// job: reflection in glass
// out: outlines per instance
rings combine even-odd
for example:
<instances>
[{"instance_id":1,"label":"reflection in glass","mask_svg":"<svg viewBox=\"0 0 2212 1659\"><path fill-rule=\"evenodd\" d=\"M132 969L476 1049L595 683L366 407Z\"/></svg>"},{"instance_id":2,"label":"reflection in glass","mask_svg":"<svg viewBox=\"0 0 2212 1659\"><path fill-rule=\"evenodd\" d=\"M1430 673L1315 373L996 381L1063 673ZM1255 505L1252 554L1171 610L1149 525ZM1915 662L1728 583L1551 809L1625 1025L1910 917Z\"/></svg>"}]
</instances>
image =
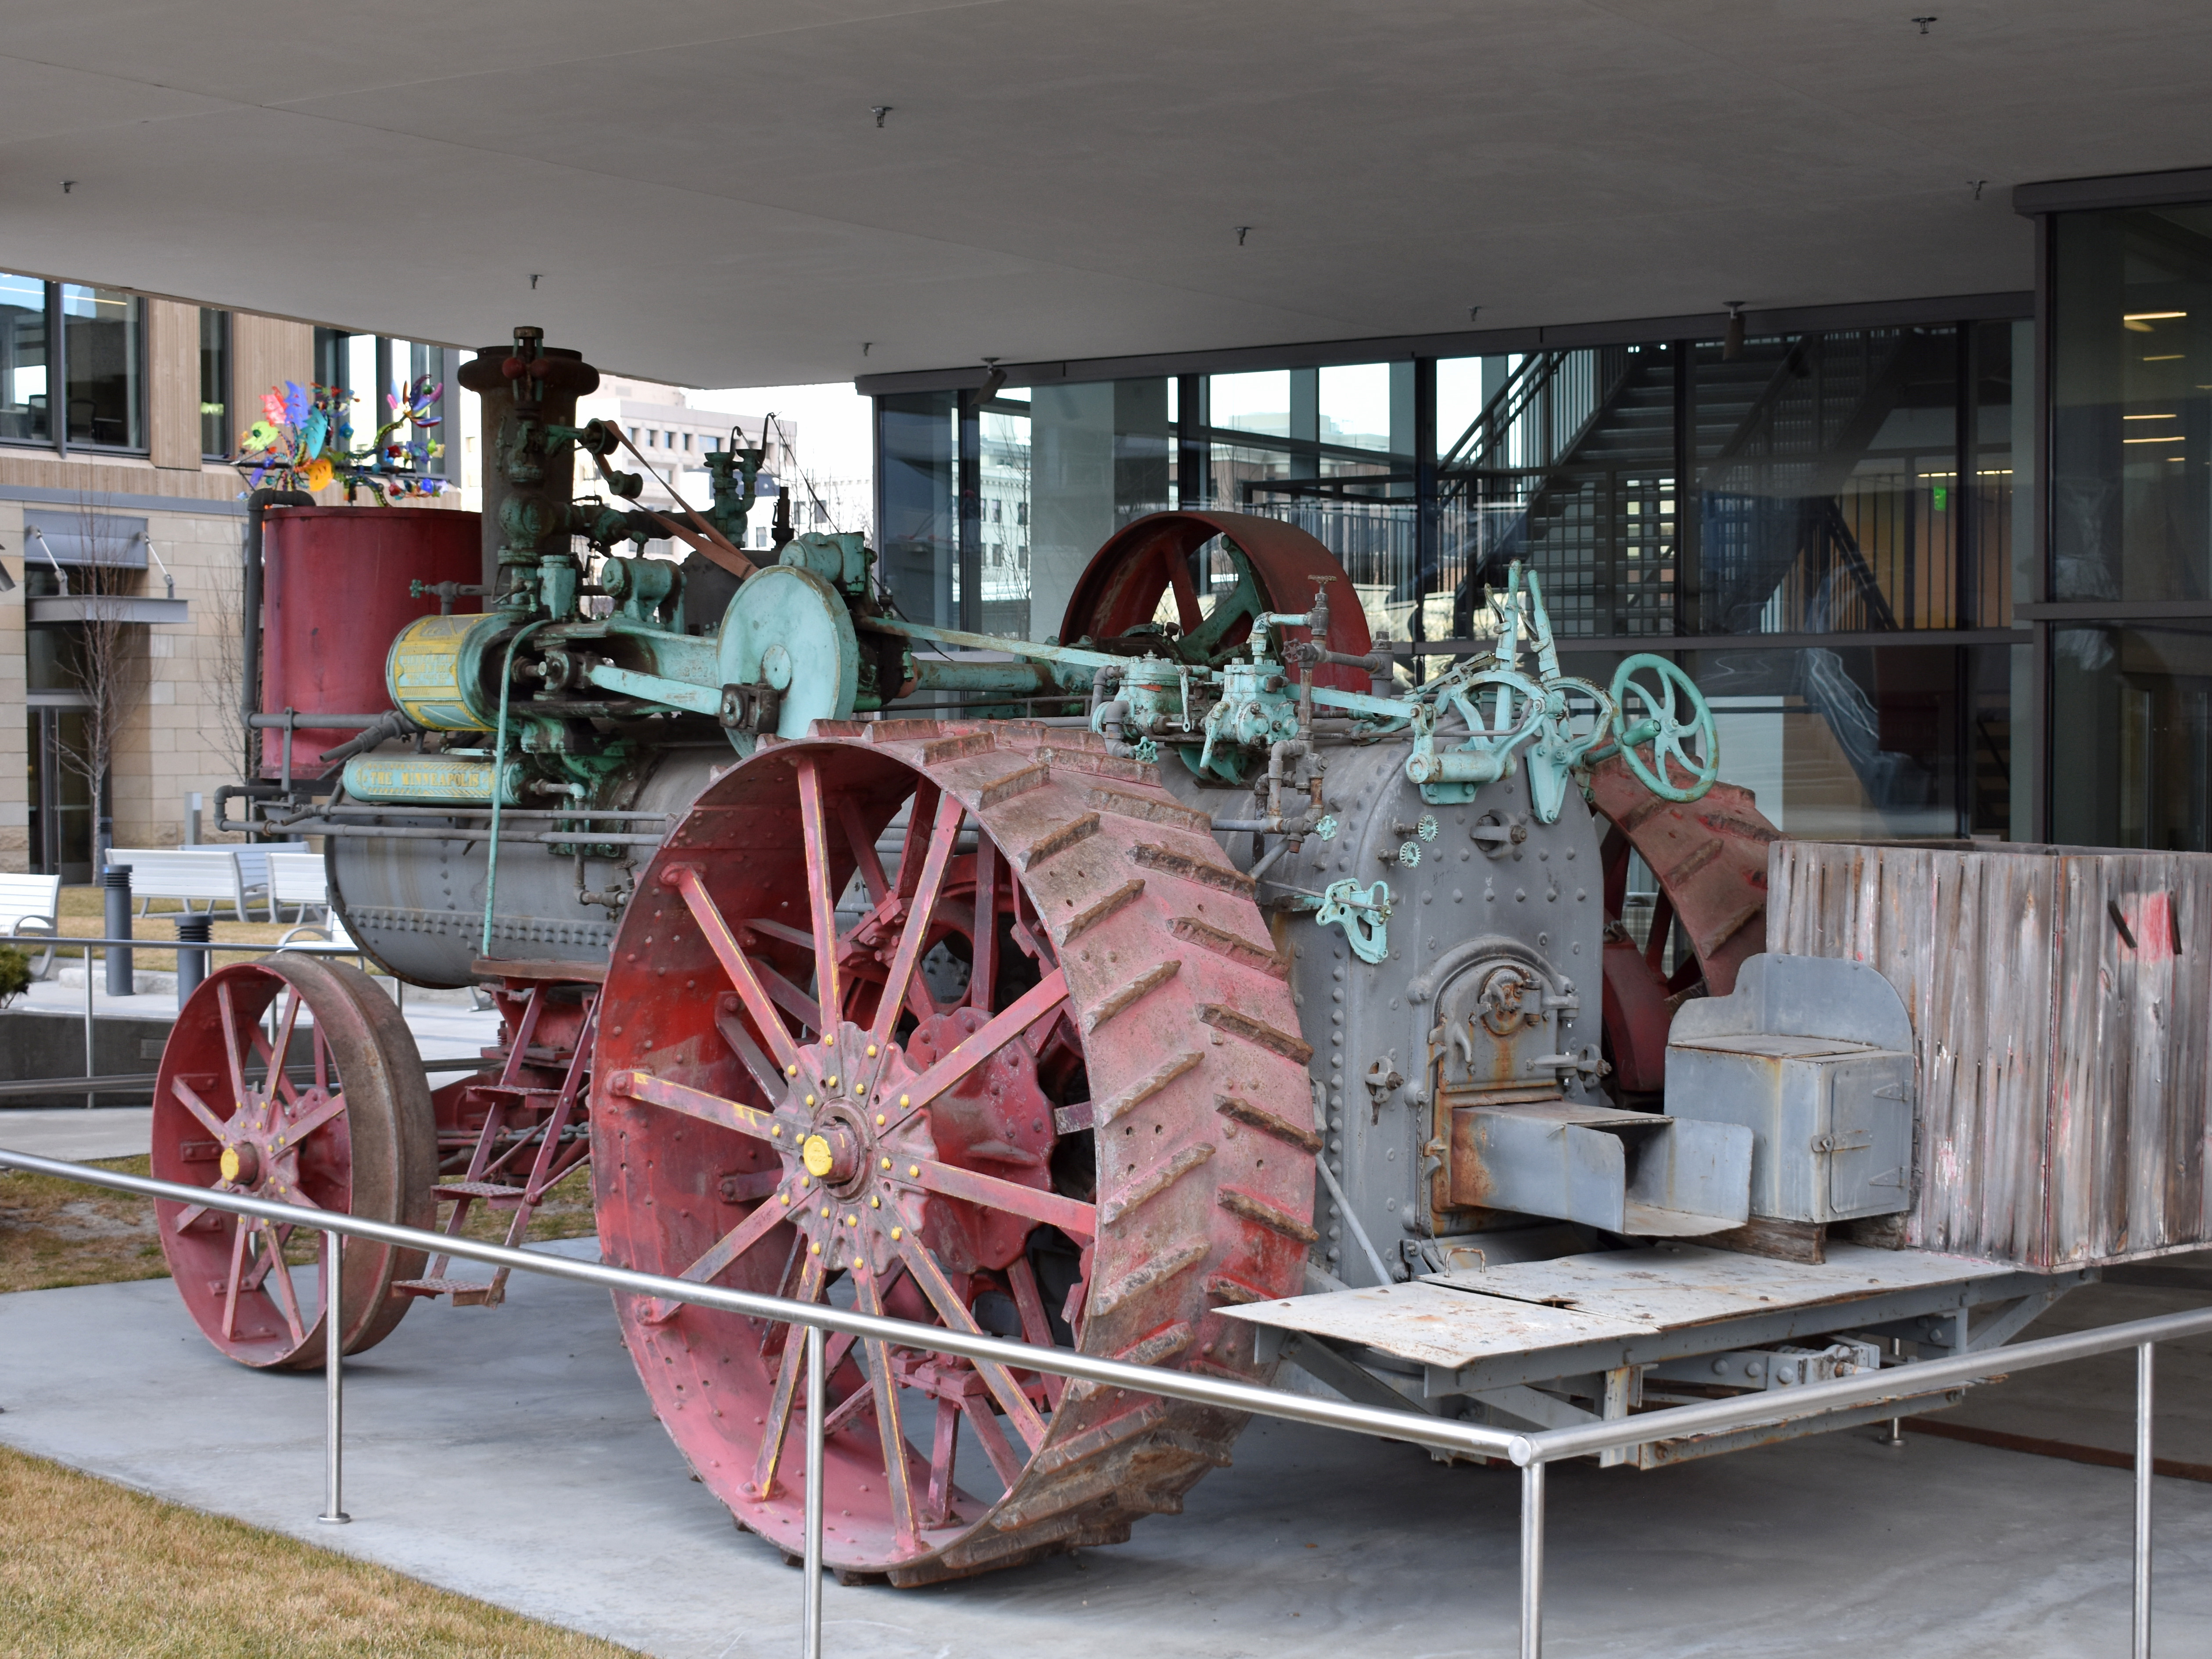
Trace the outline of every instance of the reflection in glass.
<instances>
[{"instance_id":1,"label":"reflection in glass","mask_svg":"<svg viewBox=\"0 0 2212 1659\"><path fill-rule=\"evenodd\" d=\"M1723 779L1752 790L1761 814L1795 836L1852 839L1954 838L1966 833L2004 834L2010 809L2005 755L2009 746L2002 659L1982 668L1997 679L1994 696L1974 696L1977 748L1960 763L1961 680L1972 691L1973 659L1998 653L1904 647L1696 653L1692 673L1716 714ZM1969 777L1973 802L1961 813L1961 772Z\"/></svg>"},{"instance_id":2,"label":"reflection in glass","mask_svg":"<svg viewBox=\"0 0 2212 1659\"><path fill-rule=\"evenodd\" d=\"M1500 581L1510 562L1525 560L1540 573L1556 631L1565 636L1672 635L1675 630L1676 533L1674 349L1655 344L1540 352L1508 360L1485 360L1480 383L1488 394L1478 416L1456 436L1440 463L1442 574L1450 584L1449 633L1462 636L1480 623L1482 591Z\"/></svg>"},{"instance_id":3,"label":"reflection in glass","mask_svg":"<svg viewBox=\"0 0 2212 1659\"><path fill-rule=\"evenodd\" d=\"M882 520L879 530L883 577L901 613L912 620L947 627L958 626L958 569L956 500L957 418L955 393L939 392L886 396L877 399L879 463L878 489Z\"/></svg>"},{"instance_id":4,"label":"reflection in glass","mask_svg":"<svg viewBox=\"0 0 2212 1659\"><path fill-rule=\"evenodd\" d=\"M1029 460L1029 601L1027 636L1036 638L1059 634L1075 583L1103 543L1133 519L1167 509L1171 448L1167 380L1151 379L1037 386L1031 391Z\"/></svg>"},{"instance_id":5,"label":"reflection in glass","mask_svg":"<svg viewBox=\"0 0 2212 1659\"><path fill-rule=\"evenodd\" d=\"M202 307L199 311L199 409L203 459L220 460L228 456L233 441L228 411L230 371L230 314L225 311Z\"/></svg>"},{"instance_id":6,"label":"reflection in glass","mask_svg":"<svg viewBox=\"0 0 2212 1659\"><path fill-rule=\"evenodd\" d=\"M70 443L128 449L143 449L143 301L118 290L64 283L60 289L68 410L67 429Z\"/></svg>"},{"instance_id":7,"label":"reflection in glass","mask_svg":"<svg viewBox=\"0 0 2212 1659\"><path fill-rule=\"evenodd\" d=\"M978 530L980 538L982 630L990 634L1030 639L1033 623L1030 532L1030 418L1028 415L987 409L980 412L980 494ZM1045 632L1057 629L1059 612L1046 620Z\"/></svg>"},{"instance_id":8,"label":"reflection in glass","mask_svg":"<svg viewBox=\"0 0 2212 1659\"><path fill-rule=\"evenodd\" d=\"M50 441L48 382L49 365L46 305L46 285L42 280L0 273L0 439L26 441Z\"/></svg>"},{"instance_id":9,"label":"reflection in glass","mask_svg":"<svg viewBox=\"0 0 2212 1659\"><path fill-rule=\"evenodd\" d=\"M2109 625L2056 628L2052 639L2051 838L2061 842L2204 852L2212 817L2212 623L2153 629Z\"/></svg>"},{"instance_id":10,"label":"reflection in glass","mask_svg":"<svg viewBox=\"0 0 2212 1659\"><path fill-rule=\"evenodd\" d=\"M2208 502L2207 465L2212 463L2212 205L2057 215L2051 314L2051 411L2052 596L2056 600L2201 600L2212 596L2212 502Z\"/></svg>"},{"instance_id":11,"label":"reflection in glass","mask_svg":"<svg viewBox=\"0 0 2212 1659\"><path fill-rule=\"evenodd\" d=\"M1703 613L1694 631L1735 633L1872 631L1960 626L1956 330L1905 328L1785 336L1746 341L1733 357L1718 343L1698 346L1694 406L1701 507L1699 568Z\"/></svg>"}]
</instances>

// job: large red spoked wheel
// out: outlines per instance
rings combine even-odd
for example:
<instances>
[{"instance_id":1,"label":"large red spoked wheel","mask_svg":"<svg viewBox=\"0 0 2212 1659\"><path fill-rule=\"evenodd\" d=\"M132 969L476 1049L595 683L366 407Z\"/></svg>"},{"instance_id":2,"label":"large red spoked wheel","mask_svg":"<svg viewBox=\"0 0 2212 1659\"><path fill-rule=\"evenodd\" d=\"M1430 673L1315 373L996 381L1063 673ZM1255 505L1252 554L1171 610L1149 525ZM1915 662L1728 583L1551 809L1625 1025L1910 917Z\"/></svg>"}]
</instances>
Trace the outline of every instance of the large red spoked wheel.
<instances>
[{"instance_id":1,"label":"large red spoked wheel","mask_svg":"<svg viewBox=\"0 0 2212 1659\"><path fill-rule=\"evenodd\" d=\"M1373 645L1367 621L1346 570L1323 543L1292 525L1257 515L1223 512L1178 511L1146 515L1116 533L1094 555L1070 599L1060 635L1062 642L1121 639L1154 622L1171 592L1176 635L1161 652L1199 665L1218 666L1245 643L1261 611L1302 614L1312 605L1317 580L1329 581L1328 648L1347 654L1365 655ZM1240 580L1206 613L1190 570L1190 556L1217 535L1226 538ZM1325 665L1315 672L1316 684L1364 693L1370 678L1362 670ZM1291 629L1285 636L1295 642L1309 637L1306 629Z\"/></svg>"},{"instance_id":2,"label":"large red spoked wheel","mask_svg":"<svg viewBox=\"0 0 2212 1659\"><path fill-rule=\"evenodd\" d=\"M416 1227L434 1226L435 1135L430 1096L411 1038L392 1002L356 968L281 955L222 969L205 980L182 1009L163 1054L153 1107L151 1171L157 1178ZM308 1285L278 1264L293 1229L200 1206L156 1203L161 1243L188 1310L210 1340L234 1360L263 1369L319 1369L325 1358L323 1268ZM421 1271L421 1255L357 1239L346 1244L341 1308L345 1352L370 1348L396 1327L409 1301L391 1285ZM262 1025L274 1013L274 1041Z\"/></svg>"},{"instance_id":3,"label":"large red spoked wheel","mask_svg":"<svg viewBox=\"0 0 2212 1659\"><path fill-rule=\"evenodd\" d=\"M1601 851L1607 933L1603 951L1603 1037L1614 1091L1625 1099L1654 1102L1664 1087L1666 1041L1676 1000L1702 985L1706 995L1728 995L1744 958L1765 949L1767 848L1782 833L1757 810L1751 792L1738 786L1716 783L1695 802L1671 802L1650 793L1616 754L1592 769L1591 806L1610 823ZM1641 855L1660 885L1646 939L1640 945L1623 923L1631 851ZM1679 921L1691 949L1669 975L1664 968L1665 946Z\"/></svg>"},{"instance_id":4,"label":"large red spoked wheel","mask_svg":"<svg viewBox=\"0 0 2212 1659\"><path fill-rule=\"evenodd\" d=\"M1147 767L1108 758L1091 735L1025 725L818 722L809 742L771 744L706 791L654 860L617 933L595 1049L594 1172L603 1246L622 1265L1149 1363L1258 1376L1250 1337L1216 1315L1218 1305L1297 1292L1309 1244L1315 1136L1305 1043L1249 884ZM1125 1536L1136 1516L1170 1510L1232 1442L1242 1417L908 1349L834 1339L827 1345L826 1553L840 1571L923 1583ZM803 1544L803 1340L788 1328L656 1300L620 1298L625 1338L660 1418L699 1475L746 1525L795 1554ZM876 838L905 801L911 827L895 868L878 863ZM864 914L841 932L837 903L858 872Z\"/></svg>"}]
</instances>

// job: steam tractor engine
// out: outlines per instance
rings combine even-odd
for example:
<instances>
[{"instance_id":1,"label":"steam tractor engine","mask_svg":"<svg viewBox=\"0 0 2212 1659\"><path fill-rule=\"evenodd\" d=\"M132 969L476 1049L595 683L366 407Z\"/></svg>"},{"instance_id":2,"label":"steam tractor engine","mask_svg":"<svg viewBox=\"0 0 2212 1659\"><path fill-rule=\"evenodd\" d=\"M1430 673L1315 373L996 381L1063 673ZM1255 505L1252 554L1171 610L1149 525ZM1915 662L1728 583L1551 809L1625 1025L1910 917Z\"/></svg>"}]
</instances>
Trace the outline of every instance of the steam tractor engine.
<instances>
[{"instance_id":1,"label":"steam tractor engine","mask_svg":"<svg viewBox=\"0 0 2212 1659\"><path fill-rule=\"evenodd\" d=\"M488 988L503 1033L477 1073L434 1091L389 999L334 958L280 956L215 973L178 1022L156 1098L156 1174L452 1231L489 1209L518 1242L550 1188L587 1160L605 1259L644 1269L1247 1380L1273 1373L1407 1409L1527 1424L1625 1413L1670 1375L1741 1387L1881 1362L1881 1333L1984 1292L1924 1271L1872 1310L1796 1283L1790 1325L1647 1322L1634 1340L1529 1339L1531 1322L1574 1327L1573 1297L1510 1290L1514 1275L1714 1255L1782 1273L1771 1239L1892 1225L1910 1194L1876 1168L1827 1177L1810 1209L1784 1191L1802 1161L1747 1108L1729 1056L1770 1039L1859 1066L1826 1076L1850 1148L1911 1163L1911 1030L1888 983L1856 963L1762 957L1769 828L1742 792L1718 783L1715 724L1692 684L1665 658L1632 656L1601 684L1564 670L1535 574L1514 567L1488 593L1487 650L1419 683L1375 644L1342 568L1303 532L1252 515L1183 510L1140 520L1100 550L1050 643L960 633L899 615L860 537L780 533L772 556L742 550L760 453L711 453L711 504L647 513L619 428L574 416L595 372L525 328L463 371L482 398L489 474L481 580L414 584L415 613L383 650L388 708L258 709L262 724L351 734L233 792L255 833L324 838L335 915L367 957L413 986ZM1227 1459L1240 1419L1025 1371L842 1337L829 1343L828 1554L840 1571L920 1583L1122 1536ZM793 1429L803 1348L787 1327L629 1297L621 1329L660 1421L738 1523L795 1553L803 1514ZM251 1366L319 1364L320 1312L278 1261L284 1230L164 1206L162 1243L210 1340ZM371 1346L419 1298L496 1304L503 1280L365 1245L346 1255L347 1346ZM1661 1111L1669 1019L1700 1009L1719 1070ZM1495 1304L1523 1310L1520 1338L1421 1347L1423 1317ZM1661 878L1660 914L1642 939L1621 925L1632 850ZM571 499L579 455L605 487ZM254 501L273 534L294 507Z\"/></svg>"}]
</instances>

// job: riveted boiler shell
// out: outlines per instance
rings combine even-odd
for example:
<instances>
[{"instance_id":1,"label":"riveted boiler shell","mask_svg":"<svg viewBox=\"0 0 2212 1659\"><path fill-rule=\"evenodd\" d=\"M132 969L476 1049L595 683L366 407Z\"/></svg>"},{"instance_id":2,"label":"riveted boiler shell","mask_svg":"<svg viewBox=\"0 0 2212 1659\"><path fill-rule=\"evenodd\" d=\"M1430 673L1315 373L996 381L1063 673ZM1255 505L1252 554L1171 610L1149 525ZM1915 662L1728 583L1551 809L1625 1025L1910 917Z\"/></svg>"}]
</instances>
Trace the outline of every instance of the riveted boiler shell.
<instances>
[{"instance_id":1,"label":"riveted boiler shell","mask_svg":"<svg viewBox=\"0 0 2212 1659\"><path fill-rule=\"evenodd\" d=\"M331 836L325 854L333 910L372 960L409 984L452 988L473 983L471 963L483 954L485 899L490 869L488 843L481 830L450 837ZM605 908L581 902L575 857L555 845L502 842L489 955L524 961L603 961L611 948L617 918ZM726 746L716 744L663 751L625 809L680 816L719 768L732 763ZM606 891L625 878L625 859L594 857L585 861L584 890ZM394 821L409 828L451 827L457 820L410 813ZM540 834L547 820L508 819L502 832ZM641 869L652 848L621 848Z\"/></svg>"},{"instance_id":2,"label":"riveted boiler shell","mask_svg":"<svg viewBox=\"0 0 2212 1659\"><path fill-rule=\"evenodd\" d=\"M1602 827L1573 789L1556 823L1536 820L1522 767L1463 805L1428 805L1403 775L1408 743L1322 747L1325 801L1340 827L1331 841L1312 836L1268 869L1258 894L1262 904L1345 880L1389 884L1391 908L1386 957L1370 965L1351 951L1342 927L1318 926L1311 914L1270 907L1274 942L1290 955L1292 993L1316 1080L1328 1090L1328 1157L1372 1243L1395 1271L1404 1273L1407 1242L1474 1229L1488 1213L1447 1207L1440 1170L1425 1170L1425 1148L1449 1142L1449 1106L1437 1086L1464 1075L1445 1032L1431 1039L1441 1004L1466 1002L1458 981L1502 958L1528 963L1580 999L1580 1011L1560 1019L1554 1033L1563 1047L1577 1050L1600 1043L1603 911L1599 847ZM1369 1284L1374 1276L1324 1191L1316 1207L1326 1262L1349 1283ZM1182 800L1218 817L1248 817L1254 799L1249 791L1206 787L1183 769L1164 764L1159 771ZM1488 819L1525 836L1493 856L1469 832ZM1241 867L1251 867L1252 836L1237 831L1218 837ZM1528 1092L1547 1091L1554 1074L1545 1071L1528 1079ZM1395 1072L1404 1080L1392 1091L1370 1090ZM1433 841L1418 833L1424 817L1437 824ZM1419 852L1409 867L1398 856L1408 843Z\"/></svg>"}]
</instances>

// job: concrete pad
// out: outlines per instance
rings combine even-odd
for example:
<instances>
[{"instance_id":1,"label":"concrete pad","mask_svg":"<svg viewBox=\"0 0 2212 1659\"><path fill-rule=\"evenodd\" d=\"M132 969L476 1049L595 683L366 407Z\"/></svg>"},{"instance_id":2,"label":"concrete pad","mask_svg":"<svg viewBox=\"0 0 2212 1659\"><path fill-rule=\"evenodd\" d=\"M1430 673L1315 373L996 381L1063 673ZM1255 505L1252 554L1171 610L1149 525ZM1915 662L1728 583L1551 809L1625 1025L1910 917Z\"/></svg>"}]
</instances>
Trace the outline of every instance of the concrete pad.
<instances>
[{"instance_id":1,"label":"concrete pad","mask_svg":"<svg viewBox=\"0 0 2212 1659\"><path fill-rule=\"evenodd\" d=\"M76 1161L125 1158L147 1154L150 1142L151 1107L102 1107L96 1109L27 1109L0 1110L0 1147L49 1158Z\"/></svg>"},{"instance_id":2,"label":"concrete pad","mask_svg":"<svg viewBox=\"0 0 2212 1659\"><path fill-rule=\"evenodd\" d=\"M502 1310L422 1308L349 1371L347 1501L355 1525L319 1528L321 1378L246 1372L212 1352L163 1281L0 1297L0 1441L131 1485L376 1560L442 1585L676 1659L783 1659L797 1648L799 1577L690 1480L638 1389L605 1296L584 1287L518 1278ZM2132 1486L2128 1474L1917 1437L1891 1450L1860 1430L1646 1474L1570 1464L1552 1471L1547 1639L1553 1653L1662 1656L1784 1650L1813 1642L1852 1651L2067 1659L2126 1650ZM1518 1478L1509 1469L1439 1467L1415 1449L1260 1421L1177 1516L1147 1520L1129 1544L927 1590L827 1587L828 1652L884 1659L1051 1653L1057 1659L1331 1659L1347 1651L1473 1659L1515 1650ZM2212 1486L2157 1482L2159 1654L2196 1653L2212 1620ZM2203 1344L2166 1357L2168 1408L2200 1423L2212 1364ZM2189 1293L2130 1288L2125 1313L2198 1305Z\"/></svg>"}]
</instances>

